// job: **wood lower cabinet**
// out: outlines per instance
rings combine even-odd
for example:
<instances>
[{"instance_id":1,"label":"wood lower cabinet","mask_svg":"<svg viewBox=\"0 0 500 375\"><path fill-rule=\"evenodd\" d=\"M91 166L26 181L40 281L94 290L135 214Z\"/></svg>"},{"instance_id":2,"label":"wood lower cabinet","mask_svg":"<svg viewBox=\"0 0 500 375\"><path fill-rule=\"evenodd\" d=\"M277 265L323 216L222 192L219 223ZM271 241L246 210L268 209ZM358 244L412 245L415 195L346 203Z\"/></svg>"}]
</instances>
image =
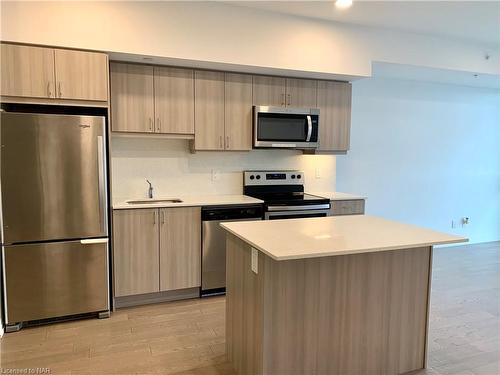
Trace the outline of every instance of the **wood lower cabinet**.
<instances>
[{"instance_id":1,"label":"wood lower cabinet","mask_svg":"<svg viewBox=\"0 0 500 375\"><path fill-rule=\"evenodd\" d=\"M194 74L193 70L188 69L165 67L154 67L154 96L155 118L155 132L167 134L194 134Z\"/></svg>"},{"instance_id":2,"label":"wood lower cabinet","mask_svg":"<svg viewBox=\"0 0 500 375\"><path fill-rule=\"evenodd\" d=\"M178 208L168 208L160 209L160 291L168 291L187 288L199 287L201 284L201 211L200 207L182 207Z\"/></svg>"},{"instance_id":3,"label":"wood lower cabinet","mask_svg":"<svg viewBox=\"0 0 500 375\"><path fill-rule=\"evenodd\" d=\"M350 83L329 81L318 81L317 98L317 105L320 110L320 121L319 134L320 146L318 151L345 152L349 151L350 139L351 115L351 107L352 87Z\"/></svg>"},{"instance_id":4,"label":"wood lower cabinet","mask_svg":"<svg viewBox=\"0 0 500 375\"><path fill-rule=\"evenodd\" d=\"M285 97L286 99L286 79L282 77L265 76L253 75L253 105L280 106L285 106L286 104Z\"/></svg>"},{"instance_id":5,"label":"wood lower cabinet","mask_svg":"<svg viewBox=\"0 0 500 375\"><path fill-rule=\"evenodd\" d=\"M153 97L154 93L153 72L153 66L132 64L112 63L110 68L111 84L111 95L112 131L129 132L154 133L154 102Z\"/></svg>"},{"instance_id":6,"label":"wood lower cabinet","mask_svg":"<svg viewBox=\"0 0 500 375\"><path fill-rule=\"evenodd\" d=\"M252 76L243 74L225 73L225 99L224 103L225 111L224 124L225 122L225 150L252 150Z\"/></svg>"},{"instance_id":7,"label":"wood lower cabinet","mask_svg":"<svg viewBox=\"0 0 500 375\"><path fill-rule=\"evenodd\" d=\"M332 216L345 215L349 215L364 214L365 210L365 200L361 199L356 199L354 200L345 200L331 201L330 215Z\"/></svg>"},{"instance_id":8,"label":"wood lower cabinet","mask_svg":"<svg viewBox=\"0 0 500 375\"><path fill-rule=\"evenodd\" d=\"M128 210L115 210L113 216L114 282L115 296L119 297L123 296L159 292L159 218L157 209L132 209Z\"/></svg>"},{"instance_id":9,"label":"wood lower cabinet","mask_svg":"<svg viewBox=\"0 0 500 375\"><path fill-rule=\"evenodd\" d=\"M196 128L194 146L195 150L224 150L224 138L225 134L224 123L224 92L225 88L224 81L224 73L211 71L195 71L195 120Z\"/></svg>"},{"instance_id":10,"label":"wood lower cabinet","mask_svg":"<svg viewBox=\"0 0 500 375\"><path fill-rule=\"evenodd\" d=\"M7 44L1 44L1 95L12 96L42 98L55 98L54 58L54 50L46 48Z\"/></svg>"},{"instance_id":11,"label":"wood lower cabinet","mask_svg":"<svg viewBox=\"0 0 500 375\"><path fill-rule=\"evenodd\" d=\"M177 207L175 208L114 210L113 219L114 287L115 297L121 297L201 287L201 207Z\"/></svg>"},{"instance_id":12,"label":"wood lower cabinet","mask_svg":"<svg viewBox=\"0 0 500 375\"><path fill-rule=\"evenodd\" d=\"M317 104L317 80L302 79L290 78L286 78L286 107L305 108L316 108Z\"/></svg>"},{"instance_id":13,"label":"wood lower cabinet","mask_svg":"<svg viewBox=\"0 0 500 375\"><path fill-rule=\"evenodd\" d=\"M88 100L95 101L108 101L108 59L106 54L100 53L82 51L55 49L55 75L57 88L56 89L56 97L62 99Z\"/></svg>"}]
</instances>

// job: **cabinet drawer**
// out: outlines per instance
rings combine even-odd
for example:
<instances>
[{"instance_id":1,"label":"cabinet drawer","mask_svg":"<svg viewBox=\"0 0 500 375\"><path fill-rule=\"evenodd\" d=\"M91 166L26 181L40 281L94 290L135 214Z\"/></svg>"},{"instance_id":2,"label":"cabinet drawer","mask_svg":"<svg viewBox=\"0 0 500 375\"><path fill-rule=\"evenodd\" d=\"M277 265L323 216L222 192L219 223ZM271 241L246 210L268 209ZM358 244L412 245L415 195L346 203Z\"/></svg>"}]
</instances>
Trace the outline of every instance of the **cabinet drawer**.
<instances>
[{"instance_id":1,"label":"cabinet drawer","mask_svg":"<svg viewBox=\"0 0 500 375\"><path fill-rule=\"evenodd\" d=\"M351 200L335 201L331 201L331 205L330 214L332 216L341 215L345 215L364 214L365 201L362 199L357 200Z\"/></svg>"}]
</instances>

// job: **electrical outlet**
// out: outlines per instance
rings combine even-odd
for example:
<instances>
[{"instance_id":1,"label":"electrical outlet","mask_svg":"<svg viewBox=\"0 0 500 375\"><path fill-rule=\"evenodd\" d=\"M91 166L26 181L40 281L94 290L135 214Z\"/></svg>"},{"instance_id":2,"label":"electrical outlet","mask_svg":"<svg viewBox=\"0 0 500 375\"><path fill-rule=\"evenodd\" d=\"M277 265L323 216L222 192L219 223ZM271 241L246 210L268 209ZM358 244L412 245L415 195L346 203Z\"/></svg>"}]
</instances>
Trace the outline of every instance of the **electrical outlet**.
<instances>
[{"instance_id":1,"label":"electrical outlet","mask_svg":"<svg viewBox=\"0 0 500 375\"><path fill-rule=\"evenodd\" d=\"M461 222L462 227L464 227L464 226L469 224L470 222L470 218L468 217L462 217Z\"/></svg>"},{"instance_id":2,"label":"electrical outlet","mask_svg":"<svg viewBox=\"0 0 500 375\"><path fill-rule=\"evenodd\" d=\"M315 171L315 177L316 179L320 179L321 177L321 172L320 168L316 168Z\"/></svg>"},{"instance_id":3,"label":"electrical outlet","mask_svg":"<svg viewBox=\"0 0 500 375\"><path fill-rule=\"evenodd\" d=\"M212 181L216 181L220 180L220 171L215 169L212 169Z\"/></svg>"},{"instance_id":4,"label":"electrical outlet","mask_svg":"<svg viewBox=\"0 0 500 375\"><path fill-rule=\"evenodd\" d=\"M251 270L256 274L258 274L258 250L252 247L251 250Z\"/></svg>"}]
</instances>

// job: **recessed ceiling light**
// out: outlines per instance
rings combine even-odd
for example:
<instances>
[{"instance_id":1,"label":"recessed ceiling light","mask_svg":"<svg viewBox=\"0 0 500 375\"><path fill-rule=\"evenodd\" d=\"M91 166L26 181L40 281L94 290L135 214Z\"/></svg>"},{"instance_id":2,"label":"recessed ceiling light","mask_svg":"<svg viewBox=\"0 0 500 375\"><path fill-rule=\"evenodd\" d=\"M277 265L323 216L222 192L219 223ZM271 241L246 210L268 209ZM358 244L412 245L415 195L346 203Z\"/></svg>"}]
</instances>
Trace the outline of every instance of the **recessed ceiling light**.
<instances>
[{"instance_id":1,"label":"recessed ceiling light","mask_svg":"<svg viewBox=\"0 0 500 375\"><path fill-rule=\"evenodd\" d=\"M339 8L347 8L351 6L352 4L352 0L336 0L335 5Z\"/></svg>"}]
</instances>

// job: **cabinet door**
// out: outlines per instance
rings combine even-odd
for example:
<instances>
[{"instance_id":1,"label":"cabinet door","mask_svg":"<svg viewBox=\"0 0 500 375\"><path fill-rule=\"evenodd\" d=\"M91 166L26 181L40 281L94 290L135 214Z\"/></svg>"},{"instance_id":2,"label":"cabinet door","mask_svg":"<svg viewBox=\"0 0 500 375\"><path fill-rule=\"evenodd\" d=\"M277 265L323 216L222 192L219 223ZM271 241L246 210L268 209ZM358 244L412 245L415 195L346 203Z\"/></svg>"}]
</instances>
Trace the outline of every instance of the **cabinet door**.
<instances>
[{"instance_id":1,"label":"cabinet door","mask_svg":"<svg viewBox=\"0 0 500 375\"><path fill-rule=\"evenodd\" d=\"M54 72L54 49L6 44L1 44L1 95L10 96L53 98L55 97Z\"/></svg>"},{"instance_id":2,"label":"cabinet door","mask_svg":"<svg viewBox=\"0 0 500 375\"><path fill-rule=\"evenodd\" d=\"M160 231L160 290L163 291L197 287L201 286L201 211L199 207L183 207L181 208L170 208L160 209L161 230Z\"/></svg>"},{"instance_id":3,"label":"cabinet door","mask_svg":"<svg viewBox=\"0 0 500 375\"><path fill-rule=\"evenodd\" d=\"M320 146L318 151L326 151L345 152L349 149L351 120L351 84L346 82L318 81L318 107L320 110L319 135Z\"/></svg>"},{"instance_id":4,"label":"cabinet door","mask_svg":"<svg viewBox=\"0 0 500 375\"><path fill-rule=\"evenodd\" d=\"M194 134L194 74L193 70L167 67L154 67L154 92L155 114L155 131L158 133L181 134Z\"/></svg>"},{"instance_id":5,"label":"cabinet door","mask_svg":"<svg viewBox=\"0 0 500 375\"><path fill-rule=\"evenodd\" d=\"M364 214L365 208L365 202L362 198L357 200L333 201L331 203L330 215L334 216L343 215L347 215Z\"/></svg>"},{"instance_id":6,"label":"cabinet door","mask_svg":"<svg viewBox=\"0 0 500 375\"><path fill-rule=\"evenodd\" d=\"M315 80L287 78L286 83L286 105L291 107L302 108L316 108L317 104L317 81Z\"/></svg>"},{"instance_id":7,"label":"cabinet door","mask_svg":"<svg viewBox=\"0 0 500 375\"><path fill-rule=\"evenodd\" d=\"M106 54L80 51L55 49L55 71L57 88L56 93L56 98L66 99L85 100L108 101L108 60Z\"/></svg>"},{"instance_id":8,"label":"cabinet door","mask_svg":"<svg viewBox=\"0 0 500 375\"><path fill-rule=\"evenodd\" d=\"M119 297L123 296L156 292L159 291L159 219L157 209L131 209L129 210L115 210L113 214L114 269L115 295Z\"/></svg>"},{"instance_id":9,"label":"cabinet door","mask_svg":"<svg viewBox=\"0 0 500 375\"><path fill-rule=\"evenodd\" d=\"M195 71L195 150L224 150L224 72L200 71Z\"/></svg>"},{"instance_id":10,"label":"cabinet door","mask_svg":"<svg viewBox=\"0 0 500 375\"><path fill-rule=\"evenodd\" d=\"M153 121L154 117L153 82L153 67L144 65L113 63L111 65L111 92L112 130L126 132L154 132L154 127Z\"/></svg>"},{"instance_id":11,"label":"cabinet door","mask_svg":"<svg viewBox=\"0 0 500 375\"><path fill-rule=\"evenodd\" d=\"M225 150L252 150L252 76L243 74L225 73Z\"/></svg>"},{"instance_id":12,"label":"cabinet door","mask_svg":"<svg viewBox=\"0 0 500 375\"><path fill-rule=\"evenodd\" d=\"M285 106L286 83L286 79L281 77L265 76L253 76L253 104L256 105L279 106Z\"/></svg>"}]
</instances>

